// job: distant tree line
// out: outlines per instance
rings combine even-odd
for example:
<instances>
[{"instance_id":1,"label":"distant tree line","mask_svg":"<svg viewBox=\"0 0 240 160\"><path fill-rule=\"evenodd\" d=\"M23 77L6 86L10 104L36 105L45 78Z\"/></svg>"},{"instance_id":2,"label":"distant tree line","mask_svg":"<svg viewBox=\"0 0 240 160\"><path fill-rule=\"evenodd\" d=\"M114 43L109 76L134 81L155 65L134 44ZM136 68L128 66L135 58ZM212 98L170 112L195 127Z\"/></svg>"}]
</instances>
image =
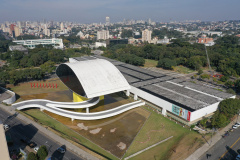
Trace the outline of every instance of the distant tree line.
<instances>
[{"instance_id":1,"label":"distant tree line","mask_svg":"<svg viewBox=\"0 0 240 160\"><path fill-rule=\"evenodd\" d=\"M23 52L17 51L12 51L14 52L9 51L0 55L0 59L6 61L6 64L2 67L0 69L0 80L5 83L17 84L17 83L26 81L31 80L35 80L42 79L47 75L52 74L54 70L55 71L57 63L58 64L64 62L69 58L72 57L77 57L85 55L90 55L92 51L88 48L82 47L84 48L78 49L68 49L64 51L62 50L39 47L28 51L30 52L28 53L30 54L24 54Z\"/></svg>"},{"instance_id":2,"label":"distant tree line","mask_svg":"<svg viewBox=\"0 0 240 160\"><path fill-rule=\"evenodd\" d=\"M196 43L192 44L176 39L171 41L173 42L167 45L151 44L147 44L141 47L134 46L129 44L127 45L116 45L108 47L105 52L104 56L126 62L127 59L131 59L134 54L136 59L144 58L141 60L142 64L136 63L132 64L141 66L145 64L143 59L151 59L159 61L157 67L162 67L166 69L172 69L172 66L182 65L195 70L198 70L202 67L207 67L206 51L204 45ZM234 36L224 36L226 37L221 37L217 40L215 45L207 48L211 66L217 71L220 72L226 76L232 76L240 75L240 51L239 38Z\"/></svg>"}]
</instances>

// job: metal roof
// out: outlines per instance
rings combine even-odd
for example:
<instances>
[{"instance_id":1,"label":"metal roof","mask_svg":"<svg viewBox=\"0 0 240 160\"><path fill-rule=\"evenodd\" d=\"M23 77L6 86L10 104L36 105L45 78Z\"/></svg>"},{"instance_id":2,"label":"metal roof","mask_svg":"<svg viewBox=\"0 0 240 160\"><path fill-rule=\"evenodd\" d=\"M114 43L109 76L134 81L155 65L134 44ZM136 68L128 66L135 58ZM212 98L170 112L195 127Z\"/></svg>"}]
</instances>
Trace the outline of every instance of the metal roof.
<instances>
[{"instance_id":1,"label":"metal roof","mask_svg":"<svg viewBox=\"0 0 240 160\"><path fill-rule=\"evenodd\" d=\"M96 58L103 59L107 60L117 67L123 75L127 80L130 85L144 91L152 94L158 97L166 100L172 103L186 108L191 111L200 109L221 101L223 99L230 98L234 95L211 88L198 84L192 83L188 81L170 76L163 73L160 73L149 70L121 62L98 55L92 56L78 57L74 58L76 61Z\"/></svg>"}]
</instances>

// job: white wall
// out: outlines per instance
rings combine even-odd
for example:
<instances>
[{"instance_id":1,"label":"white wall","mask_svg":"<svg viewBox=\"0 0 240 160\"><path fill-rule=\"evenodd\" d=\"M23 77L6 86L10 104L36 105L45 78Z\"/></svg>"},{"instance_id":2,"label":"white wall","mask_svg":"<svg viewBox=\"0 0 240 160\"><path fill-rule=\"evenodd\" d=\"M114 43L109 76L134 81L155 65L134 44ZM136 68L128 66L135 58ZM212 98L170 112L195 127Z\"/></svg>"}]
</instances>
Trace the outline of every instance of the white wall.
<instances>
[{"instance_id":1,"label":"white wall","mask_svg":"<svg viewBox=\"0 0 240 160\"><path fill-rule=\"evenodd\" d=\"M211 105L207 107L205 107L196 111L192 112L191 113L191 119L189 120L193 121L207 115L216 111L220 102L218 102L216 103ZM232 96L234 97L229 97L232 98L236 98L236 96Z\"/></svg>"},{"instance_id":2,"label":"white wall","mask_svg":"<svg viewBox=\"0 0 240 160\"><path fill-rule=\"evenodd\" d=\"M11 97L2 101L3 103L7 104L11 104L15 102L16 101L16 97L15 93L11 91L1 87L0 88L6 92L11 95Z\"/></svg>"},{"instance_id":3,"label":"white wall","mask_svg":"<svg viewBox=\"0 0 240 160\"><path fill-rule=\"evenodd\" d=\"M172 103L171 103L167 101L157 97L151 94L139 89L135 87L131 86L130 92L134 94L136 94L140 97L156 105L161 107L164 111L164 109L169 111L172 112Z\"/></svg>"},{"instance_id":4,"label":"white wall","mask_svg":"<svg viewBox=\"0 0 240 160\"><path fill-rule=\"evenodd\" d=\"M166 110L172 113L172 103L171 103L167 101L157 97L151 94L141 90L135 87L131 86L130 92L137 95L138 96L160 107L163 109L163 113L165 109ZM207 115L216 111L220 102L218 102L216 103L193 112L191 112L191 115L190 122ZM237 96L234 96L230 98L234 98ZM181 107L180 105L179 107Z\"/></svg>"}]
</instances>

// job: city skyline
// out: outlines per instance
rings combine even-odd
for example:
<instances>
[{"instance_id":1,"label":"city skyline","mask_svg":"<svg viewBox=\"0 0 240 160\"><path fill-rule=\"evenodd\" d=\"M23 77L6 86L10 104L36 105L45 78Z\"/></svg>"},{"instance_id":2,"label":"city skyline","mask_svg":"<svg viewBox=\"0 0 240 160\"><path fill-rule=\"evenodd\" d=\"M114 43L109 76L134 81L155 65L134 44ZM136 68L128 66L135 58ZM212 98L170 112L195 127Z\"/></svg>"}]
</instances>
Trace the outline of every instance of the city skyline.
<instances>
[{"instance_id":1,"label":"city skyline","mask_svg":"<svg viewBox=\"0 0 240 160\"><path fill-rule=\"evenodd\" d=\"M94 0L86 1L68 0L70 1L57 0L59 1L54 0L48 1L44 0L40 2L35 0L13 0L9 1L5 0L1 0L0 14L5 16L0 17L0 22L9 21L24 21L29 20L31 21L44 19L48 20L65 21L71 21L83 23L87 23L100 22L105 23L105 19L108 15L111 19L111 22L116 22L121 21L124 19L146 19L150 18L154 21L161 22L177 21L192 20L211 21L234 20L240 19L238 7L240 2L236 0L233 0L230 4L223 0L216 1L216 0L210 2L206 0L200 1L195 1L185 0L180 2L176 0L171 0L167 1L163 0L155 1L157 0L144 1L128 0L124 0L120 2L107 0L100 1Z\"/></svg>"}]
</instances>

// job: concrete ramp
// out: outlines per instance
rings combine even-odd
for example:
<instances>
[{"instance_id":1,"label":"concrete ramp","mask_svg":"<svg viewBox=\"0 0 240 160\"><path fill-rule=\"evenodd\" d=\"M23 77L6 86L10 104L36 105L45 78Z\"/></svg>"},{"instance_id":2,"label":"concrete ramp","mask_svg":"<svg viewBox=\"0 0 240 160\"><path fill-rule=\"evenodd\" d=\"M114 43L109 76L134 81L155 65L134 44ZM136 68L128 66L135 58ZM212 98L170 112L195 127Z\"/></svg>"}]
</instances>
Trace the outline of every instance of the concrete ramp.
<instances>
[{"instance_id":1,"label":"concrete ramp","mask_svg":"<svg viewBox=\"0 0 240 160\"><path fill-rule=\"evenodd\" d=\"M82 113L70 111L58 108L57 108L53 105L45 105L49 102L45 102L48 100L42 101L37 101L35 100L31 102L33 103L28 102L28 103L19 102L22 104L17 103L13 105L16 109L21 110L31 108L39 108L42 110L46 110L55 114L60 115L65 117L70 118L73 120L75 119L82 120L95 120L107 118L117 115L132 109L140 106L145 105L145 102L140 101L136 101L131 103L125 104L115 108L108 110L99 112L87 113Z\"/></svg>"},{"instance_id":2,"label":"concrete ramp","mask_svg":"<svg viewBox=\"0 0 240 160\"><path fill-rule=\"evenodd\" d=\"M59 102L53 101L42 99L38 99L28 100L13 104L11 105L17 109L20 107L24 106L33 105L38 105L50 107L63 108L74 109L87 108L91 107L95 105L99 102L99 97L95 97L95 98L90 99L86 101L78 102Z\"/></svg>"}]
</instances>

